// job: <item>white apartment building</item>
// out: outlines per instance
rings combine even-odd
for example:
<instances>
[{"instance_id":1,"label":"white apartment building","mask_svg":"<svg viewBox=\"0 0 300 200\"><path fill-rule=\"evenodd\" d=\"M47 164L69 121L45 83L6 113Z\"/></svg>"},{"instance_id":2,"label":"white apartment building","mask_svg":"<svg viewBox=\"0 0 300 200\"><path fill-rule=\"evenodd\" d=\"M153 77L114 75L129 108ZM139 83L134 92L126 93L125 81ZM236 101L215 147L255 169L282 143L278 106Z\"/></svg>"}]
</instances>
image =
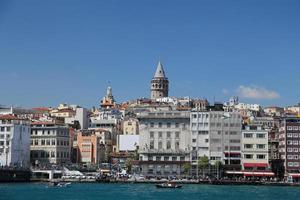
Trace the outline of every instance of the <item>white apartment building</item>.
<instances>
[{"instance_id":1,"label":"white apartment building","mask_svg":"<svg viewBox=\"0 0 300 200\"><path fill-rule=\"evenodd\" d=\"M14 115L8 114L10 115L0 115L0 166L8 166L29 167L30 165L30 126L29 121L20 119Z\"/></svg>"},{"instance_id":2,"label":"white apartment building","mask_svg":"<svg viewBox=\"0 0 300 200\"><path fill-rule=\"evenodd\" d=\"M159 111L147 113L145 112L138 114L139 124L140 122L139 130L140 134L139 143L139 151L140 157L139 162L142 170L142 174L149 176L161 176L178 175L183 174L183 165L190 162L190 134L189 127L190 121L189 112L179 111Z\"/></svg>"},{"instance_id":3,"label":"white apartment building","mask_svg":"<svg viewBox=\"0 0 300 200\"><path fill-rule=\"evenodd\" d=\"M217 161L221 161L228 166L232 165L233 168L236 165L237 168L240 164L241 154L241 129L242 125L241 122L241 118L238 112L210 111L204 111L200 112L191 112L190 119L191 140L192 154L192 162L194 169L197 164L197 161L199 157L205 156L209 157L211 165Z\"/></svg>"},{"instance_id":4,"label":"white apartment building","mask_svg":"<svg viewBox=\"0 0 300 200\"><path fill-rule=\"evenodd\" d=\"M261 126L246 126L242 131L242 169L248 171L264 171L268 169L269 168L268 151L268 131L264 130Z\"/></svg>"}]
</instances>

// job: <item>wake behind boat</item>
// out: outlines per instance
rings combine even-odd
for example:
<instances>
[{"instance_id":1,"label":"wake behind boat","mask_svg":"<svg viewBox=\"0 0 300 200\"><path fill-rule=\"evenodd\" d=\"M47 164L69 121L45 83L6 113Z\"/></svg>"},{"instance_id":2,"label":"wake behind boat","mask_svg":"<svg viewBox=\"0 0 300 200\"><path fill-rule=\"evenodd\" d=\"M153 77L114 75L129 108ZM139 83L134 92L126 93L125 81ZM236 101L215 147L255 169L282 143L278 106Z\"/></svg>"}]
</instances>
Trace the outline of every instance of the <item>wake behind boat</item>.
<instances>
[{"instance_id":1,"label":"wake behind boat","mask_svg":"<svg viewBox=\"0 0 300 200\"><path fill-rule=\"evenodd\" d=\"M167 183L156 184L156 187L159 188L181 188L182 186L183 185L178 185L174 182L165 182Z\"/></svg>"}]
</instances>

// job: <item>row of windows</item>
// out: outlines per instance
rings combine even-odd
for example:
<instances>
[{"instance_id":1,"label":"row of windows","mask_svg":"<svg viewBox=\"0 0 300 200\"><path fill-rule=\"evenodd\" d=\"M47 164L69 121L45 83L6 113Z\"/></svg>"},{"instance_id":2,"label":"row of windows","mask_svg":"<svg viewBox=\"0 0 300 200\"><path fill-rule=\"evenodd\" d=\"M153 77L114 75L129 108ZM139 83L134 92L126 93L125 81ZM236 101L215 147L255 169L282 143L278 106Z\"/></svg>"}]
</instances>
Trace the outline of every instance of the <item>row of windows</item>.
<instances>
[{"instance_id":1,"label":"row of windows","mask_svg":"<svg viewBox=\"0 0 300 200\"><path fill-rule=\"evenodd\" d=\"M60 146L58 145L63 146L69 146L69 141L64 140L48 139L35 139L31 140L31 146L53 146L55 145Z\"/></svg>"},{"instance_id":2,"label":"row of windows","mask_svg":"<svg viewBox=\"0 0 300 200\"><path fill-rule=\"evenodd\" d=\"M287 130L297 130L295 131L300 130L300 126L287 126Z\"/></svg>"},{"instance_id":3,"label":"row of windows","mask_svg":"<svg viewBox=\"0 0 300 200\"><path fill-rule=\"evenodd\" d=\"M157 136L156 137L161 139L164 138L173 138L175 135L175 138L179 139L180 137L180 132L173 132L175 133L171 132L167 131L169 132L160 132L162 131L157 132L157 134L154 133L156 132L151 131L150 134L150 139L154 139L155 138L155 134Z\"/></svg>"},{"instance_id":4,"label":"row of windows","mask_svg":"<svg viewBox=\"0 0 300 200\"><path fill-rule=\"evenodd\" d=\"M287 133L287 138L296 138L300 137L300 132L299 134L297 133Z\"/></svg>"},{"instance_id":5,"label":"row of windows","mask_svg":"<svg viewBox=\"0 0 300 200\"><path fill-rule=\"evenodd\" d=\"M298 160L300 157L297 155L289 155L288 154L287 159L292 160Z\"/></svg>"},{"instance_id":6,"label":"row of windows","mask_svg":"<svg viewBox=\"0 0 300 200\"><path fill-rule=\"evenodd\" d=\"M9 132L11 131L11 127L1 127L0 130L0 132L6 132L4 131Z\"/></svg>"},{"instance_id":7,"label":"row of windows","mask_svg":"<svg viewBox=\"0 0 300 200\"><path fill-rule=\"evenodd\" d=\"M244 156L244 159L253 159L254 157L254 155L252 154L244 154L243 158ZM256 159L266 159L266 155L264 154L257 154L256 157Z\"/></svg>"},{"instance_id":8,"label":"row of windows","mask_svg":"<svg viewBox=\"0 0 300 200\"><path fill-rule=\"evenodd\" d=\"M163 146L163 142L162 141L158 141L157 146L157 147L159 150L162 149L167 149L167 150L172 148L172 145L171 141L166 141L166 142ZM154 142L154 140L151 140L149 146L150 149L155 149ZM180 144L179 141L176 141L175 144L172 144L174 145L176 150L180 150L179 149Z\"/></svg>"},{"instance_id":9,"label":"row of windows","mask_svg":"<svg viewBox=\"0 0 300 200\"><path fill-rule=\"evenodd\" d=\"M287 145L296 145L300 144L300 139L299 141L297 140L287 140Z\"/></svg>"},{"instance_id":10,"label":"row of windows","mask_svg":"<svg viewBox=\"0 0 300 200\"><path fill-rule=\"evenodd\" d=\"M56 133L60 135L68 136L68 131L58 130L32 130L31 133L31 135L55 135Z\"/></svg>"},{"instance_id":11,"label":"row of windows","mask_svg":"<svg viewBox=\"0 0 300 200\"><path fill-rule=\"evenodd\" d=\"M166 127L167 128L171 128L173 127L178 128L180 127L180 123L163 123L161 122L157 123L151 122L150 125L151 128L157 127L160 128ZM183 122L181 125L182 128L185 128L186 126L185 122L184 124ZM148 125L146 124L145 124L146 126Z\"/></svg>"},{"instance_id":12,"label":"row of windows","mask_svg":"<svg viewBox=\"0 0 300 200\"><path fill-rule=\"evenodd\" d=\"M0 134L0 139L4 139L5 138L9 139L10 138L10 134Z\"/></svg>"},{"instance_id":13,"label":"row of windows","mask_svg":"<svg viewBox=\"0 0 300 200\"><path fill-rule=\"evenodd\" d=\"M297 148L287 148L287 152L300 152L300 147L299 149Z\"/></svg>"},{"instance_id":14,"label":"row of windows","mask_svg":"<svg viewBox=\"0 0 300 200\"><path fill-rule=\"evenodd\" d=\"M56 155L55 152L51 151L52 152L42 151L40 152L32 151L30 153L31 158L69 158L69 152L56 152Z\"/></svg>"},{"instance_id":15,"label":"row of windows","mask_svg":"<svg viewBox=\"0 0 300 200\"><path fill-rule=\"evenodd\" d=\"M7 147L8 145L9 147L10 142L8 141L0 141L0 146L4 146L5 142Z\"/></svg>"},{"instance_id":16,"label":"row of windows","mask_svg":"<svg viewBox=\"0 0 300 200\"><path fill-rule=\"evenodd\" d=\"M244 138L255 138L253 137L258 138L266 138L266 134L264 133L255 133L257 134L253 133L244 133Z\"/></svg>"},{"instance_id":17,"label":"row of windows","mask_svg":"<svg viewBox=\"0 0 300 200\"><path fill-rule=\"evenodd\" d=\"M178 161L178 159L178 158L174 156L172 157L166 156L160 157L162 156L153 156L155 157L149 156L148 159L148 161L153 161L155 159L157 161ZM183 156L179 158L180 161L185 161L185 156L184 158Z\"/></svg>"},{"instance_id":18,"label":"row of windows","mask_svg":"<svg viewBox=\"0 0 300 200\"><path fill-rule=\"evenodd\" d=\"M299 162L288 162L288 166L291 167L299 167Z\"/></svg>"},{"instance_id":19,"label":"row of windows","mask_svg":"<svg viewBox=\"0 0 300 200\"><path fill-rule=\"evenodd\" d=\"M255 144L257 145L251 144L244 144L244 149L254 149L252 148L256 147L256 149L266 149L266 145L264 144Z\"/></svg>"}]
</instances>

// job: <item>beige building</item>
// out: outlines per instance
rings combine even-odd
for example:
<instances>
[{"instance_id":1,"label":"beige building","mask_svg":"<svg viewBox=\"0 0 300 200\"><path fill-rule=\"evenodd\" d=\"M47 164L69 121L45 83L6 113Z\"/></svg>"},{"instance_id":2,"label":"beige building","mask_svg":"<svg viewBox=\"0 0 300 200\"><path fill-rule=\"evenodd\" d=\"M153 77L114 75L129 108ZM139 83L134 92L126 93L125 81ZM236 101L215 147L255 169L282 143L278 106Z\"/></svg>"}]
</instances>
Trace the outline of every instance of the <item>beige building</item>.
<instances>
[{"instance_id":1,"label":"beige building","mask_svg":"<svg viewBox=\"0 0 300 200\"><path fill-rule=\"evenodd\" d=\"M139 129L138 120L133 118L129 118L131 119L124 120L123 123L123 135L138 135L139 133Z\"/></svg>"},{"instance_id":2,"label":"beige building","mask_svg":"<svg viewBox=\"0 0 300 200\"><path fill-rule=\"evenodd\" d=\"M248 171L263 171L268 169L269 168L268 159L268 131L262 129L262 127L258 126L246 126L242 132L242 169Z\"/></svg>"},{"instance_id":3,"label":"beige building","mask_svg":"<svg viewBox=\"0 0 300 200\"><path fill-rule=\"evenodd\" d=\"M71 148L70 141L69 128L65 126L59 125L52 122L33 122L31 125L31 138L30 155L32 164L39 164L43 165L52 164L59 164L66 163L70 162L70 154Z\"/></svg>"}]
</instances>

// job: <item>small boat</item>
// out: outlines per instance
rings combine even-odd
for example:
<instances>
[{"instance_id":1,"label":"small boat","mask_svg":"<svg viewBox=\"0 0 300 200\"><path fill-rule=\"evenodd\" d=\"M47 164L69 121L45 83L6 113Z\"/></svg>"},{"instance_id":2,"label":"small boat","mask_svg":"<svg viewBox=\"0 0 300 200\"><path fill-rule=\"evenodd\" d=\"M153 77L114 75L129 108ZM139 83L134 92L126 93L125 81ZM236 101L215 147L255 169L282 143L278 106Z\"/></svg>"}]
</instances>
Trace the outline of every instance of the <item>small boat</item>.
<instances>
[{"instance_id":1,"label":"small boat","mask_svg":"<svg viewBox=\"0 0 300 200\"><path fill-rule=\"evenodd\" d=\"M51 187L59 187L57 188L67 187L71 185L71 183L67 182L52 182L48 185Z\"/></svg>"},{"instance_id":2,"label":"small boat","mask_svg":"<svg viewBox=\"0 0 300 200\"><path fill-rule=\"evenodd\" d=\"M166 183L156 184L157 189L158 188L180 188L183 186L181 185L177 185L176 183L172 182L164 182Z\"/></svg>"}]
</instances>

